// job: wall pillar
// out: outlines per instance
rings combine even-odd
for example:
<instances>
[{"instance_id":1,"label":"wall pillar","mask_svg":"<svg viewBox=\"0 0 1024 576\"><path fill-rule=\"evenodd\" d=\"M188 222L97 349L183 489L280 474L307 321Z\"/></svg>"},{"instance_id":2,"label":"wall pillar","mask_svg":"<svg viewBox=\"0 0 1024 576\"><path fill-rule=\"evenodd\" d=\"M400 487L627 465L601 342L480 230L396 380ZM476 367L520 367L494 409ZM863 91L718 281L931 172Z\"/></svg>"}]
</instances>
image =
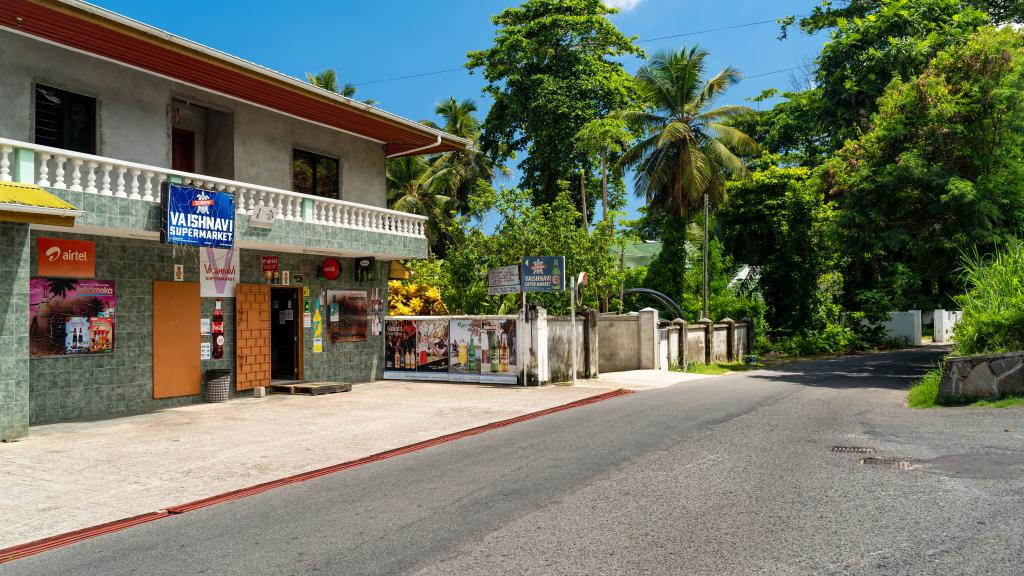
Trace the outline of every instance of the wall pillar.
<instances>
[{"instance_id":1,"label":"wall pillar","mask_svg":"<svg viewBox=\"0 0 1024 576\"><path fill-rule=\"evenodd\" d=\"M640 369L658 369L658 357L660 353L660 341L658 331L658 311L652 308L645 308L639 311L640 355Z\"/></svg>"},{"instance_id":2,"label":"wall pillar","mask_svg":"<svg viewBox=\"0 0 1024 576\"><path fill-rule=\"evenodd\" d=\"M583 370L583 377L587 379L596 378L599 376L599 352L598 329L598 314L597 310L591 309L586 309L583 313L584 317L583 330L584 363Z\"/></svg>"},{"instance_id":3,"label":"wall pillar","mask_svg":"<svg viewBox=\"0 0 1024 576\"><path fill-rule=\"evenodd\" d=\"M531 305L520 311L517 328L517 353L519 354L520 384L525 386L532 385L538 386L548 384L550 380L550 373L548 359L548 341L547 312L543 307L536 305Z\"/></svg>"},{"instance_id":4,"label":"wall pillar","mask_svg":"<svg viewBox=\"0 0 1024 576\"><path fill-rule=\"evenodd\" d=\"M28 358L29 326L29 282L31 262L29 224L0 223L0 441L12 440L27 435L29 423L29 362Z\"/></svg>"},{"instance_id":5,"label":"wall pillar","mask_svg":"<svg viewBox=\"0 0 1024 576\"><path fill-rule=\"evenodd\" d=\"M704 338L705 342L703 363L709 365L713 356L714 336L714 322L707 318L700 319L697 323L702 325L704 330Z\"/></svg>"},{"instance_id":6,"label":"wall pillar","mask_svg":"<svg viewBox=\"0 0 1024 576\"><path fill-rule=\"evenodd\" d=\"M29 184L35 184L35 155L33 150L22 148L15 148L14 153L14 161L12 165L12 173L14 182Z\"/></svg>"},{"instance_id":7,"label":"wall pillar","mask_svg":"<svg viewBox=\"0 0 1024 576\"><path fill-rule=\"evenodd\" d=\"M687 356L688 330L688 324L685 320L677 318L671 323L679 329L678 346L678 352L677 354L679 366L685 368L688 360Z\"/></svg>"},{"instance_id":8,"label":"wall pillar","mask_svg":"<svg viewBox=\"0 0 1024 576\"><path fill-rule=\"evenodd\" d=\"M719 322L727 326L727 362L736 362L738 354L735 337L736 329L736 322L730 318L726 317Z\"/></svg>"}]
</instances>

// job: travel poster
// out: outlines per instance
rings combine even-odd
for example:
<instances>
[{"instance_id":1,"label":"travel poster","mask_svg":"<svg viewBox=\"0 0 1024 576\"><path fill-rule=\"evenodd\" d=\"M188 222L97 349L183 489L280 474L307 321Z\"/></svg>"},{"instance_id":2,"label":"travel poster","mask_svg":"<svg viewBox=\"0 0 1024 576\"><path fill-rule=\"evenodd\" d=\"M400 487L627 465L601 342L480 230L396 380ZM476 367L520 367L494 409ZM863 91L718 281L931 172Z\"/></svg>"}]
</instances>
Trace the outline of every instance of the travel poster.
<instances>
[{"instance_id":1,"label":"travel poster","mask_svg":"<svg viewBox=\"0 0 1024 576\"><path fill-rule=\"evenodd\" d=\"M114 348L115 283L111 280L52 278L35 277L30 279L29 312L29 352L31 357L45 357L112 352Z\"/></svg>"},{"instance_id":2,"label":"travel poster","mask_svg":"<svg viewBox=\"0 0 1024 576\"><path fill-rule=\"evenodd\" d=\"M449 370L450 380L454 382L478 382L482 363L488 357L489 351L483 348L482 329L481 320L463 319L450 319L449 358Z\"/></svg>"},{"instance_id":3,"label":"travel poster","mask_svg":"<svg viewBox=\"0 0 1024 576\"><path fill-rule=\"evenodd\" d=\"M449 321L446 317L442 319L424 319L415 321L417 336L417 379L448 381L449 377L448 371L449 365Z\"/></svg>"},{"instance_id":4,"label":"travel poster","mask_svg":"<svg viewBox=\"0 0 1024 576\"><path fill-rule=\"evenodd\" d=\"M415 321L409 320L397 320L387 319L385 323L385 347L384 374L385 378L407 378L416 372L417 362L417 338Z\"/></svg>"},{"instance_id":5,"label":"travel poster","mask_svg":"<svg viewBox=\"0 0 1024 576\"><path fill-rule=\"evenodd\" d=\"M363 341L367 339L368 325L368 305L367 292L363 290L328 290L327 295L327 304L329 313L328 330L329 341L333 343Z\"/></svg>"},{"instance_id":6,"label":"travel poster","mask_svg":"<svg viewBox=\"0 0 1024 576\"><path fill-rule=\"evenodd\" d=\"M487 362L481 361L479 381L483 383L518 383L518 373L516 349L516 319L511 319L481 320L481 329L482 347L487 350Z\"/></svg>"}]
</instances>

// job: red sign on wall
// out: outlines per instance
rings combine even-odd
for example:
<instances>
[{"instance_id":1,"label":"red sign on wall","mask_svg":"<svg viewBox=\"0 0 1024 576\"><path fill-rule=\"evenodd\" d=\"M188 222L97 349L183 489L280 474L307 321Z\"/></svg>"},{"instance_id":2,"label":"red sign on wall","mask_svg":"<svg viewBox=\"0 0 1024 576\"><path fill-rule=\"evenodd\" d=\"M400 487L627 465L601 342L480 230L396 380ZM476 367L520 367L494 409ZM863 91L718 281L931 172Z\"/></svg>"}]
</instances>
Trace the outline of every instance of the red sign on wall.
<instances>
[{"instance_id":1,"label":"red sign on wall","mask_svg":"<svg viewBox=\"0 0 1024 576\"><path fill-rule=\"evenodd\" d=\"M37 244L37 275L48 277L66 277L91 278L95 276L95 250L93 241L72 240L49 238L39 238Z\"/></svg>"},{"instance_id":2,"label":"red sign on wall","mask_svg":"<svg viewBox=\"0 0 1024 576\"><path fill-rule=\"evenodd\" d=\"M321 275L328 280L335 280L341 275L341 265L337 258L329 257L324 260L321 266Z\"/></svg>"},{"instance_id":3,"label":"red sign on wall","mask_svg":"<svg viewBox=\"0 0 1024 576\"><path fill-rule=\"evenodd\" d=\"M279 257L275 255L263 255L262 258L262 269L264 272L271 271L279 271Z\"/></svg>"}]
</instances>

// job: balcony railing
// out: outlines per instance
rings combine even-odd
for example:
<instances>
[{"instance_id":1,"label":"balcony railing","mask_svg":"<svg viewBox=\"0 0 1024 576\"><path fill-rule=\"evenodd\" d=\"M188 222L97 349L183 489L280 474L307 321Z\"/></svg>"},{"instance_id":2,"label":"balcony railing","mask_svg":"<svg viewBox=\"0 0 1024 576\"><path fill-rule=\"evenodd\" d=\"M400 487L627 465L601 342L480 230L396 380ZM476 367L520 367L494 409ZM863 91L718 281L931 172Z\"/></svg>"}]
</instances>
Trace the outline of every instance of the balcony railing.
<instances>
[{"instance_id":1,"label":"balcony railing","mask_svg":"<svg viewBox=\"0 0 1024 576\"><path fill-rule=\"evenodd\" d=\"M160 202L160 185L167 180L202 188L233 193L236 198L237 214L252 214L257 208L269 207L275 210L277 219L424 238L426 218L418 215L247 183L184 172L0 138L0 182L20 181L46 187L154 203ZM25 165L22 160L23 154L29 154L32 161L29 174L23 174Z\"/></svg>"}]
</instances>

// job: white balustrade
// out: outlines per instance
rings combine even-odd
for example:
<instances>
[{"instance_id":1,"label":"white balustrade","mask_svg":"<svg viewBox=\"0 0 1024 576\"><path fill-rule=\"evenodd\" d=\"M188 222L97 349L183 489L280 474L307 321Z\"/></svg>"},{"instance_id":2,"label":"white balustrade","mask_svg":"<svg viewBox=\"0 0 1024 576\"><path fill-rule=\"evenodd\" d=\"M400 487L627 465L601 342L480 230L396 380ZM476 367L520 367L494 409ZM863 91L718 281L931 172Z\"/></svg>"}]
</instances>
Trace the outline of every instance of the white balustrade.
<instances>
[{"instance_id":1,"label":"white balustrade","mask_svg":"<svg viewBox=\"0 0 1024 576\"><path fill-rule=\"evenodd\" d=\"M286 221L304 222L303 203L308 200L313 204L307 220L312 223L334 227L373 231L404 236L424 237L422 216L338 200L307 195L279 189L187 173L146 165L0 138L0 182L12 182L15 174L12 167L17 160L17 149L30 149L35 155L35 174L32 181L41 186L144 202L159 202L161 187L164 182L174 179L188 185L235 194L238 214L251 214L259 207L270 207L275 211L276 217Z\"/></svg>"}]
</instances>

